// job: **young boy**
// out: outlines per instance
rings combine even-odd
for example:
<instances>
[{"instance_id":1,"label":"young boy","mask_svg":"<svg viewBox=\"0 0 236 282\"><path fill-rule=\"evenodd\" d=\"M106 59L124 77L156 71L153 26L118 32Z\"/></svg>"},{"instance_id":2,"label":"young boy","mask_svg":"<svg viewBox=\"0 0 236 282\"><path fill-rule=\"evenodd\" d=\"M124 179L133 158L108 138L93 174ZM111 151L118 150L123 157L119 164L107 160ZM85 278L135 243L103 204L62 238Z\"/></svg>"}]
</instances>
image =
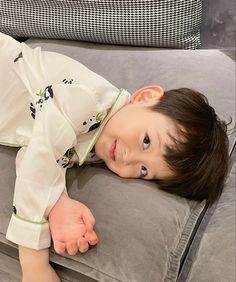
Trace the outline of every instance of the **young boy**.
<instances>
[{"instance_id":1,"label":"young boy","mask_svg":"<svg viewBox=\"0 0 236 282\"><path fill-rule=\"evenodd\" d=\"M189 89L181 89L164 92L160 86L146 86L136 91L132 96L125 90L119 90L103 78L89 70L79 63L65 56L49 52L42 52L38 47L34 50L4 34L0 34L0 63L1 67L0 84L0 92L2 104L0 115L0 144L23 147L17 152L16 169L17 174L15 188L13 213L6 236L10 240L18 244L23 276L23 281L60 281L49 264L49 248L51 241L51 233L55 250L58 254L67 251L71 256L79 252L86 252L90 245L95 245L98 241L94 228L95 220L90 210L81 203L70 199L66 193L65 180L66 169L74 164L103 160L109 169L122 177L155 179L161 189L195 200L206 199L210 205L220 196L227 171L228 155L228 142L225 123L220 121L203 95Z\"/></svg>"}]
</instances>

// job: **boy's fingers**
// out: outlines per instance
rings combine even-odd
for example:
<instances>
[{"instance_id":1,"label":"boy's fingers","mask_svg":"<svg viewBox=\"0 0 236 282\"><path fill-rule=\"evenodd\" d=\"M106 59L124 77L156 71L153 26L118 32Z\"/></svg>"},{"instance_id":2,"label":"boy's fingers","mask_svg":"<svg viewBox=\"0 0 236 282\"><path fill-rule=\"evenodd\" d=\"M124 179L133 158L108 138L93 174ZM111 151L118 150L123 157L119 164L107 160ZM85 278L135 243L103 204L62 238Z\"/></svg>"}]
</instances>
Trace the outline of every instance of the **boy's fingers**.
<instances>
[{"instance_id":1,"label":"boy's fingers","mask_svg":"<svg viewBox=\"0 0 236 282\"><path fill-rule=\"evenodd\" d=\"M66 248L66 244L62 242L58 241L54 241L53 244L54 244L54 248L56 252L56 253L61 254L65 252Z\"/></svg>"},{"instance_id":2,"label":"boy's fingers","mask_svg":"<svg viewBox=\"0 0 236 282\"><path fill-rule=\"evenodd\" d=\"M98 238L95 232L93 231L91 232L87 232L85 235L85 237L90 245L96 245L98 242Z\"/></svg>"},{"instance_id":3,"label":"boy's fingers","mask_svg":"<svg viewBox=\"0 0 236 282\"><path fill-rule=\"evenodd\" d=\"M83 213L83 219L87 232L92 232L93 230L93 228L95 224L95 219L93 215L92 214L89 209L87 210Z\"/></svg>"},{"instance_id":4,"label":"boy's fingers","mask_svg":"<svg viewBox=\"0 0 236 282\"><path fill-rule=\"evenodd\" d=\"M68 254L72 256L76 255L77 251L78 253L78 249L77 242L75 241L71 241L66 243L66 247Z\"/></svg>"},{"instance_id":5,"label":"boy's fingers","mask_svg":"<svg viewBox=\"0 0 236 282\"><path fill-rule=\"evenodd\" d=\"M78 248L81 253L85 253L89 248L89 247L87 239L82 237L83 238L79 238L77 241Z\"/></svg>"}]
</instances>

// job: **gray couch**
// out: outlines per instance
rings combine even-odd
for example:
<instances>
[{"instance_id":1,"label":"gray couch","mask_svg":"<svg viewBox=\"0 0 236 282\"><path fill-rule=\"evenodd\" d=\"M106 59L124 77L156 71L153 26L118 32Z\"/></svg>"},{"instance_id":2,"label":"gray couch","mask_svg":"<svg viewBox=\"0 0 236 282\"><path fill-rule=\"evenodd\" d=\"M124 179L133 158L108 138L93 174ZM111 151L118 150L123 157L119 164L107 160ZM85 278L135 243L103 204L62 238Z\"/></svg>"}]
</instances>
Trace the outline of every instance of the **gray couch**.
<instances>
[{"instance_id":1,"label":"gray couch","mask_svg":"<svg viewBox=\"0 0 236 282\"><path fill-rule=\"evenodd\" d=\"M235 141L235 134L231 132L235 125L235 75L234 48L232 41L226 47L217 41L219 49L226 48L223 52L215 49L203 50L170 50L104 45L74 41L31 38L25 42L33 47L41 46L43 50L57 51L80 61L91 69L105 77L116 86L124 88L131 92L140 87L150 84L161 84L166 90L179 87L189 87L205 93L211 103L223 119L228 120L232 117L230 140L230 169L223 193L218 203L209 208L202 202L189 201L159 190L154 183L141 180L120 179L105 168L103 164L68 169L67 185L70 196L83 202L90 207L96 219L96 231L100 239L99 245L93 247L85 254L81 254L71 257L65 254L58 255L51 249L50 260L63 281L80 282L105 281L110 282L116 281L129 282L190 281L195 282L203 281L226 282L235 281ZM5 239L6 228L10 219L15 176L14 159L18 149L0 146L1 167L0 190L0 282L20 281L20 270L16 246ZM213 48L209 39L206 48ZM218 18L211 14L217 23Z\"/></svg>"}]
</instances>

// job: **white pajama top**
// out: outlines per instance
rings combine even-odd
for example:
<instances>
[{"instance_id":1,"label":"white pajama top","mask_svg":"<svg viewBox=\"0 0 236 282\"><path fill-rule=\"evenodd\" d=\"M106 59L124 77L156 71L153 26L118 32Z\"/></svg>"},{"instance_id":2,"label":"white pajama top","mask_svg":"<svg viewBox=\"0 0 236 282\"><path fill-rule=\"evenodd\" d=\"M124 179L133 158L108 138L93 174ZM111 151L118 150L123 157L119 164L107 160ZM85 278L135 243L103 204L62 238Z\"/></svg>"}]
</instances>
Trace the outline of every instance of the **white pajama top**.
<instances>
[{"instance_id":1,"label":"white pajama top","mask_svg":"<svg viewBox=\"0 0 236 282\"><path fill-rule=\"evenodd\" d=\"M18 152L16 160L16 179L13 206L13 212L6 235L7 239L20 245L35 249L40 249L50 247L51 239L47 218L51 209L59 198L62 192L66 191L65 182L66 169L75 163L81 165L86 161L98 161L93 152L93 148L107 120L117 111L130 100L130 94L126 91L115 87L102 77L93 72L78 62L63 55L51 52L44 52L39 48L32 49L25 44L16 41L10 37L0 33L0 96L1 100L0 123L0 144L12 146L18 146L22 147Z\"/></svg>"}]
</instances>

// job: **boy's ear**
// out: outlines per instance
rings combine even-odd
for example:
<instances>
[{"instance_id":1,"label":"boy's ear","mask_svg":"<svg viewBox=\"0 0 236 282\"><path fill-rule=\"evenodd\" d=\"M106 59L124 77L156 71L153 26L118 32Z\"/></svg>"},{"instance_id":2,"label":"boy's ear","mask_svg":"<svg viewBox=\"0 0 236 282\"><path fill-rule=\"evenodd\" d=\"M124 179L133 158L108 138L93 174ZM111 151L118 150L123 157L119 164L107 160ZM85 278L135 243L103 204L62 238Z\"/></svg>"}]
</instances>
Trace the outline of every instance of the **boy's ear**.
<instances>
[{"instance_id":1,"label":"boy's ear","mask_svg":"<svg viewBox=\"0 0 236 282\"><path fill-rule=\"evenodd\" d=\"M139 102L146 103L155 103L164 95L164 91L162 88L162 87L155 85L150 85L152 86L147 86L139 89L132 94L131 97L131 103L135 103Z\"/></svg>"}]
</instances>

